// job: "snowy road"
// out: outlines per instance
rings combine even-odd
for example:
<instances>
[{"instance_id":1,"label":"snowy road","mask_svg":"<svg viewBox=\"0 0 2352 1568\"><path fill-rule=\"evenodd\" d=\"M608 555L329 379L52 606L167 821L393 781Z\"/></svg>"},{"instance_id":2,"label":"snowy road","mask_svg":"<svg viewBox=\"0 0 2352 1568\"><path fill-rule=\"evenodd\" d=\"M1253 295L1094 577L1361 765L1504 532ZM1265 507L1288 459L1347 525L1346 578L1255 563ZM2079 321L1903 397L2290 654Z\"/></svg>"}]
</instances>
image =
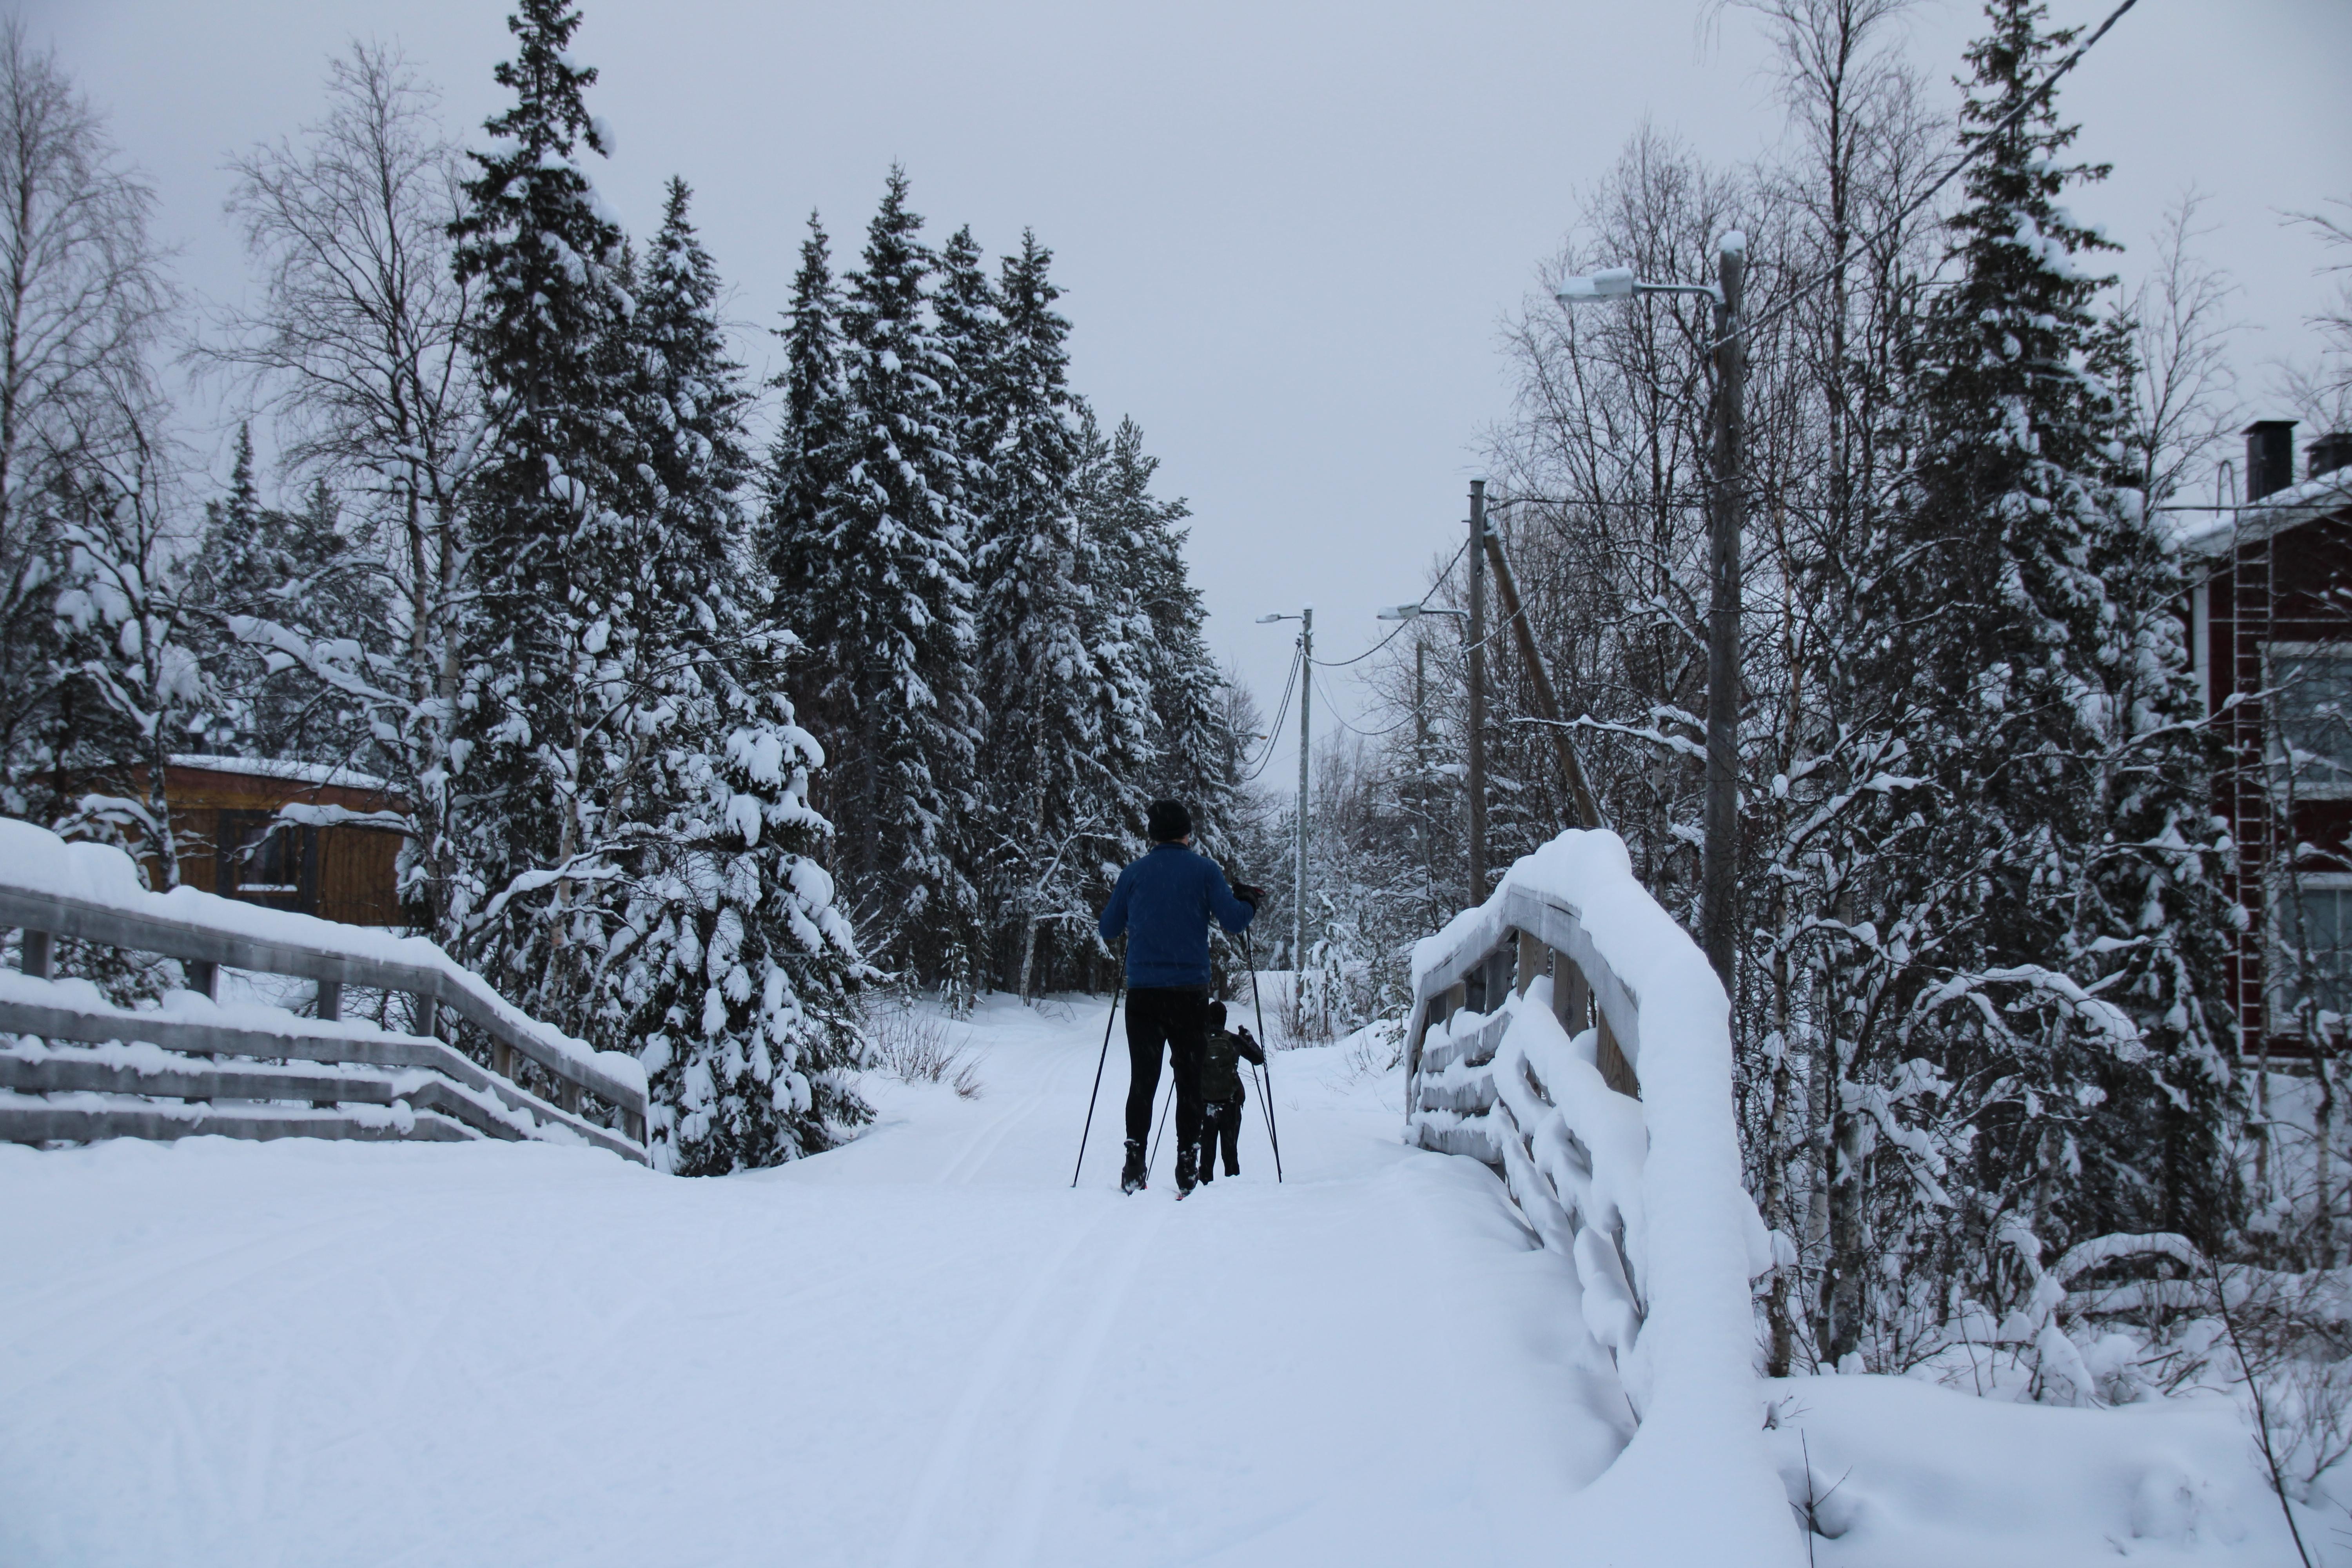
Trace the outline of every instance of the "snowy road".
<instances>
[{"instance_id":1,"label":"snowy road","mask_svg":"<svg viewBox=\"0 0 2352 1568\"><path fill-rule=\"evenodd\" d=\"M1151 1190L1126 1200L1113 1187L1123 1065L1113 1060L1081 1190L1066 1184L1102 1031L1101 1003L1031 1012L998 1000L977 1021L982 1098L886 1085L883 1124L849 1148L782 1171L719 1181L667 1180L601 1155L530 1145L122 1144L51 1154L0 1149L0 1563L100 1564L908 1564L1401 1563L1559 1553L1564 1505L1622 1442L1621 1396L1570 1325L1563 1264L1531 1247L1483 1169L1400 1146L1397 1079L1366 1079L1331 1049L1276 1058L1287 1184L1276 1186L1254 1105L1242 1175L1173 1203L1165 1150Z\"/></svg>"}]
</instances>

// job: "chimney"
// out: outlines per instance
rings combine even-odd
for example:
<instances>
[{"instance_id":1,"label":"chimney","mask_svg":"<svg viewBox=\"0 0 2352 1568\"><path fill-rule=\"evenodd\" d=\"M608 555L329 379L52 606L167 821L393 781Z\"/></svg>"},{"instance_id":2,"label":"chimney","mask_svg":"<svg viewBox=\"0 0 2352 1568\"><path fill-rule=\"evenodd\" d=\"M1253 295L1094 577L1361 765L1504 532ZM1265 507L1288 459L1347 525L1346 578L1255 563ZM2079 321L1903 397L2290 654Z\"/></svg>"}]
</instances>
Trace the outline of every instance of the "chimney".
<instances>
[{"instance_id":1,"label":"chimney","mask_svg":"<svg viewBox=\"0 0 2352 1568\"><path fill-rule=\"evenodd\" d=\"M2294 483L2293 466L2294 420L2258 420L2245 428L2246 448L2246 502L2251 505Z\"/></svg>"},{"instance_id":2,"label":"chimney","mask_svg":"<svg viewBox=\"0 0 2352 1568\"><path fill-rule=\"evenodd\" d=\"M2308 478L2313 479L2352 466L2352 432L2336 432L2315 438L2307 446Z\"/></svg>"}]
</instances>

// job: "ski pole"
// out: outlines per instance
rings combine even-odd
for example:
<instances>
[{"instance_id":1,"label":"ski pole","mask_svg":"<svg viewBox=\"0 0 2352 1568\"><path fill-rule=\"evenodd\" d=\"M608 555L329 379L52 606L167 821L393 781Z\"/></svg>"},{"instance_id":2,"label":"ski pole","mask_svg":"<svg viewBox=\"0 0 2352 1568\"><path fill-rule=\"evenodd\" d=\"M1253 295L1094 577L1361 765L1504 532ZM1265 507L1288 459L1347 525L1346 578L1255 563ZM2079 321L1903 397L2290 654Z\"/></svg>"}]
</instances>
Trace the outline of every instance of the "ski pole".
<instances>
[{"instance_id":1,"label":"ski pole","mask_svg":"<svg viewBox=\"0 0 2352 1568\"><path fill-rule=\"evenodd\" d=\"M1169 1107L1177 1096L1171 1071L1168 1098L1160 1102L1160 1110L1150 1147L1148 1152L1146 1172L1147 1178L1156 1163L1156 1150L1165 1130Z\"/></svg>"},{"instance_id":2,"label":"ski pole","mask_svg":"<svg viewBox=\"0 0 2352 1568\"><path fill-rule=\"evenodd\" d=\"M1107 1061L1108 1049L1119 1003L1124 991L1124 968L1122 963L1115 991L1093 1088L1090 1093L1089 1103L1077 1161L1070 1185L1074 1189L1078 1182L1102 1078Z\"/></svg>"},{"instance_id":3,"label":"ski pole","mask_svg":"<svg viewBox=\"0 0 2352 1568\"><path fill-rule=\"evenodd\" d=\"M1269 1138L1276 1165L1278 1184L1284 1180L1276 1125L1272 1104L1271 1085L1271 1046L1264 1020L1259 974L1255 963L1254 951L1247 927L1244 926L1242 933L1245 959L1252 975L1253 999L1259 1028L1261 1047L1266 1054L1267 1061L1263 1065L1262 1104L1269 1131Z\"/></svg>"}]
</instances>

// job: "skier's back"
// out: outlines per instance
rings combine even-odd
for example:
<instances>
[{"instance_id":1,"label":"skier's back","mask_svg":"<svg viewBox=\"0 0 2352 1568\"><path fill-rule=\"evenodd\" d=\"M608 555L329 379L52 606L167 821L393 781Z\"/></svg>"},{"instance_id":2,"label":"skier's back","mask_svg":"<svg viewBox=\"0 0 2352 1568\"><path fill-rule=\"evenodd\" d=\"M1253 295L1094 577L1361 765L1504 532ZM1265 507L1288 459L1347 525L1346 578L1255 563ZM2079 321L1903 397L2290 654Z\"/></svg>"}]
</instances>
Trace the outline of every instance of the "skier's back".
<instances>
[{"instance_id":1,"label":"skier's back","mask_svg":"<svg viewBox=\"0 0 2352 1568\"><path fill-rule=\"evenodd\" d=\"M1213 917L1228 931L1240 932L1255 916L1259 890L1244 886L1236 893L1215 863L1192 851L1190 812L1178 801L1152 803L1146 820L1153 848L1122 871L1097 925L1103 941L1127 935L1128 1033L1131 1074L1126 1113L1127 1156L1121 1186L1130 1193L1146 1184L1145 1155L1164 1046L1176 1080L1177 1180L1181 1196L1193 1186L1202 1130L1201 1071L1211 973L1207 926Z\"/></svg>"}]
</instances>

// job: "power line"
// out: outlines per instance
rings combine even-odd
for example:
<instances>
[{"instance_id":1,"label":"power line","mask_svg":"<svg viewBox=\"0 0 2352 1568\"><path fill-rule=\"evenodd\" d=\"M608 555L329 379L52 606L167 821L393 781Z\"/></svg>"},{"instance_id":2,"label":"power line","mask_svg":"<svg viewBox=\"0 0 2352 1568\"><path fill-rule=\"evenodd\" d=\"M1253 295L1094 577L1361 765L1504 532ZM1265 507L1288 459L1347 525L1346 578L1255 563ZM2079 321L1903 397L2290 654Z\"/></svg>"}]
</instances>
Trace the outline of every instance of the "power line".
<instances>
[{"instance_id":1,"label":"power line","mask_svg":"<svg viewBox=\"0 0 2352 1568\"><path fill-rule=\"evenodd\" d=\"M1296 688L1300 664L1299 653L1295 649L1289 674L1279 707L1265 736L1266 743L1265 750L1254 766L1235 782L1237 785L1252 783L1264 773L1278 749L1278 741L1290 700Z\"/></svg>"},{"instance_id":2,"label":"power line","mask_svg":"<svg viewBox=\"0 0 2352 1568\"><path fill-rule=\"evenodd\" d=\"M1314 660L1318 668L1345 668L1362 661L1378 653L1412 624L1412 617L1405 617L1395 628L1370 648L1348 660ZM1424 607L1447 579L1468 548L1466 539L1432 585L1423 595L1416 607Z\"/></svg>"},{"instance_id":3,"label":"power line","mask_svg":"<svg viewBox=\"0 0 2352 1568\"><path fill-rule=\"evenodd\" d=\"M1347 720L1339 704L1328 689L1318 679L1318 684L1331 714L1344 729L1363 738L1377 739L1394 732L1412 721L1412 716L1409 714L1396 723L1377 731L1364 730Z\"/></svg>"}]
</instances>

